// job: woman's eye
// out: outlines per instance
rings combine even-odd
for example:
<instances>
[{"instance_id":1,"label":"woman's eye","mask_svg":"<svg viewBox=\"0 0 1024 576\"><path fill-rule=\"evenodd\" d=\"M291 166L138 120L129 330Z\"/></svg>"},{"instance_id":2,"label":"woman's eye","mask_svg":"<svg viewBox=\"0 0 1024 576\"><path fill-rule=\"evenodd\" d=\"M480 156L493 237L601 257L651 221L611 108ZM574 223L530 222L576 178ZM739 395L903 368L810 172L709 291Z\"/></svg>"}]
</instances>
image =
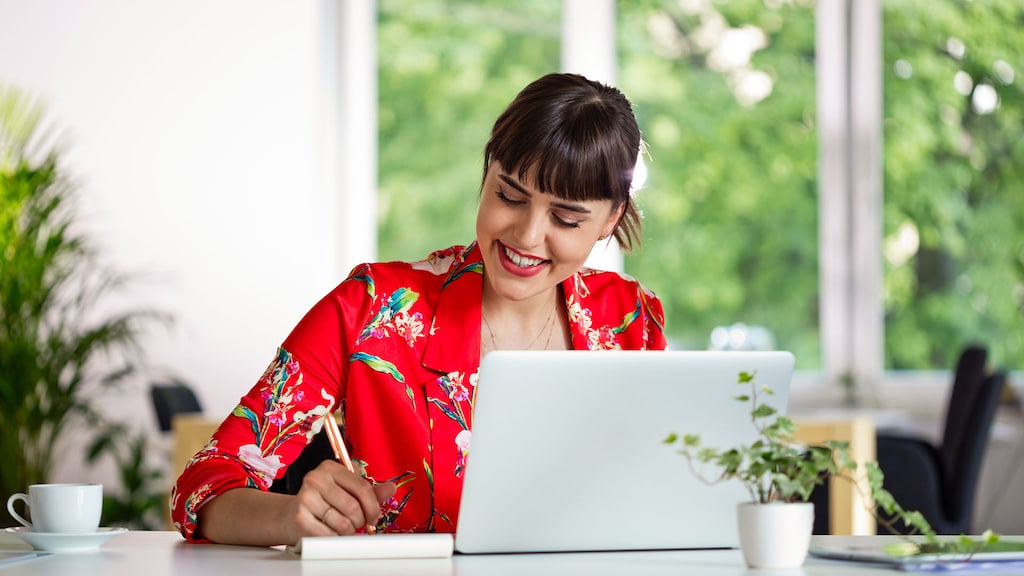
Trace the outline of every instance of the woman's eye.
<instances>
[{"instance_id":1,"label":"woman's eye","mask_svg":"<svg viewBox=\"0 0 1024 576\"><path fill-rule=\"evenodd\" d=\"M499 189L496 193L499 199L504 203L508 205L520 205L524 203L523 201L519 200L514 200L507 195L503 190Z\"/></svg>"},{"instance_id":2,"label":"woman's eye","mask_svg":"<svg viewBox=\"0 0 1024 576\"><path fill-rule=\"evenodd\" d=\"M509 196L503 188L498 188L495 193L499 200L503 203L510 206L521 206L527 204L526 200L516 199ZM552 214L552 218L557 225L567 228L580 228L580 222L572 219L565 219L556 214Z\"/></svg>"},{"instance_id":3,"label":"woman's eye","mask_svg":"<svg viewBox=\"0 0 1024 576\"><path fill-rule=\"evenodd\" d=\"M554 214L554 219L558 225L569 228L579 228L581 224L577 221L566 220Z\"/></svg>"}]
</instances>

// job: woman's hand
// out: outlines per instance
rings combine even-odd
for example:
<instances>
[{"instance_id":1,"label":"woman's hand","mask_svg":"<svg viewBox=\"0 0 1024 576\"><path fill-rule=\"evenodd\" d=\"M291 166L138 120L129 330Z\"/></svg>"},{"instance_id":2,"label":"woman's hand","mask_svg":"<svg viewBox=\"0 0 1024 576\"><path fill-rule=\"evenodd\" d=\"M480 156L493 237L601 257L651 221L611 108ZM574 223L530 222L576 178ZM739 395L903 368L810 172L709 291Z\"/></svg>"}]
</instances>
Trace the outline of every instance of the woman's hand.
<instances>
[{"instance_id":1,"label":"woman's hand","mask_svg":"<svg viewBox=\"0 0 1024 576\"><path fill-rule=\"evenodd\" d=\"M391 482L372 484L362 477L349 471L345 466L333 460L326 460L306 474L295 499L294 524L297 530L295 541L301 536L324 536L353 534L364 526L375 526L380 516L380 504L393 496L396 490L395 484Z\"/></svg>"},{"instance_id":2,"label":"woman's hand","mask_svg":"<svg viewBox=\"0 0 1024 576\"><path fill-rule=\"evenodd\" d=\"M207 501L197 513L197 537L205 538L217 543L267 546L296 543L301 537L349 534L366 525L375 525L380 516L380 503L394 496L396 485L390 482L373 485L335 460L325 460L315 469L307 473L297 496L266 492L252 488L235 488Z\"/></svg>"}]
</instances>

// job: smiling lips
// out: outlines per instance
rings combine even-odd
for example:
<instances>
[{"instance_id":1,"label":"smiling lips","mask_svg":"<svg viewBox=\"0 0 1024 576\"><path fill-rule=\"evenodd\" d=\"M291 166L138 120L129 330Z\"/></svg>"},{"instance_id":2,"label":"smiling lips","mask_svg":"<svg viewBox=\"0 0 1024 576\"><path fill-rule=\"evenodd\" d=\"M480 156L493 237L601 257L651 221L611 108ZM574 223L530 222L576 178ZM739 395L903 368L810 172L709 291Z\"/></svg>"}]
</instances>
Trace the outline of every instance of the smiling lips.
<instances>
[{"instance_id":1,"label":"smiling lips","mask_svg":"<svg viewBox=\"0 0 1024 576\"><path fill-rule=\"evenodd\" d=\"M500 243L500 248L499 252L502 256L501 260L504 268L515 275L522 276L531 276L537 274L541 270L543 265L551 261L531 257L521 254L506 246Z\"/></svg>"}]
</instances>

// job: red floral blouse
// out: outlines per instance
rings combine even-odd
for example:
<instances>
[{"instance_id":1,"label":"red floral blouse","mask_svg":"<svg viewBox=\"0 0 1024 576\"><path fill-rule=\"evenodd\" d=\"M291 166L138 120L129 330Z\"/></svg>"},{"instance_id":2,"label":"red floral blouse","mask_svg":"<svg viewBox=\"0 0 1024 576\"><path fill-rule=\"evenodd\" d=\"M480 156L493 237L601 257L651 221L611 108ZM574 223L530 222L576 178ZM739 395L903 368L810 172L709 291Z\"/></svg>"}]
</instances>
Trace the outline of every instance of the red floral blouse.
<instances>
[{"instance_id":1,"label":"red floral blouse","mask_svg":"<svg viewBox=\"0 0 1024 576\"><path fill-rule=\"evenodd\" d=\"M470 445L474 392L480 358L480 311L483 266L476 243L434 252L425 261L363 264L311 309L292 331L261 378L220 426L206 446L192 458L172 489L170 505L173 524L188 540L195 541L196 513L207 500L239 486L266 490L321 429L330 413L337 411L352 458L371 482L392 481L399 487L393 499L383 503L379 531L455 531L465 464ZM633 279L613 272L584 269L562 284L574 349L665 349L663 308L657 297Z\"/></svg>"}]
</instances>

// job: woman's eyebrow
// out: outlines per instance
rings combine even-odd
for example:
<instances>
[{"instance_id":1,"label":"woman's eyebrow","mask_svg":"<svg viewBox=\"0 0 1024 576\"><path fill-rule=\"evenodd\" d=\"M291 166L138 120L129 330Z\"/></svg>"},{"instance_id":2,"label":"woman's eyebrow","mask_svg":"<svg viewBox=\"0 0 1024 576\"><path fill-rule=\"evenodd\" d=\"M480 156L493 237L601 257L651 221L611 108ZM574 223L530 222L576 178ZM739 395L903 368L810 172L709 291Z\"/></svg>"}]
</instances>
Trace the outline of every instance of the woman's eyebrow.
<instances>
[{"instance_id":1,"label":"woman's eyebrow","mask_svg":"<svg viewBox=\"0 0 1024 576\"><path fill-rule=\"evenodd\" d=\"M552 206L562 209L583 214L590 214L591 210L581 205L555 201L557 202L552 202ZM527 196L532 197L532 193L527 188L507 174L499 174L499 178L506 183Z\"/></svg>"},{"instance_id":2,"label":"woman's eyebrow","mask_svg":"<svg viewBox=\"0 0 1024 576\"><path fill-rule=\"evenodd\" d=\"M506 174L499 174L499 178L520 192L528 196L532 196L529 190L519 182Z\"/></svg>"}]
</instances>

